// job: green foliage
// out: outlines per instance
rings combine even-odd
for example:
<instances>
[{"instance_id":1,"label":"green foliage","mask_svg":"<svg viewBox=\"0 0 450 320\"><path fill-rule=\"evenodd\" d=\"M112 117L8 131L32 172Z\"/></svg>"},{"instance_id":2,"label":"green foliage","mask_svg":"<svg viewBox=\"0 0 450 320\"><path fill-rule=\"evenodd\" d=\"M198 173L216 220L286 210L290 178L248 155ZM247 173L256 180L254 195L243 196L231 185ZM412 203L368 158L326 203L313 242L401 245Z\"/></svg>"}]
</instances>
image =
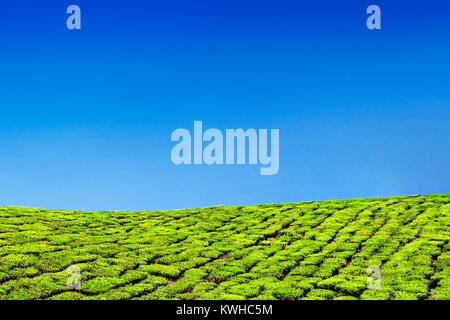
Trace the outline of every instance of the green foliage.
<instances>
[{"instance_id":1,"label":"green foliage","mask_svg":"<svg viewBox=\"0 0 450 320\"><path fill-rule=\"evenodd\" d=\"M450 194L434 195L273 204L232 207L217 206L209 208L158 211L120 212L90 212L49 210L13 207L0 207L0 299L104 300L147 299L272 299L295 300L303 299L348 300L356 299L373 300L414 300L419 299L450 300ZM80 270L80 288L69 289L67 268L76 265ZM380 288L369 288L366 281L371 279L367 272L369 266L380 267Z\"/></svg>"},{"instance_id":2,"label":"green foliage","mask_svg":"<svg viewBox=\"0 0 450 320\"><path fill-rule=\"evenodd\" d=\"M295 288L293 287L281 287L274 291L273 295L277 298L283 300L294 300L298 299L303 295L303 291Z\"/></svg>"}]
</instances>

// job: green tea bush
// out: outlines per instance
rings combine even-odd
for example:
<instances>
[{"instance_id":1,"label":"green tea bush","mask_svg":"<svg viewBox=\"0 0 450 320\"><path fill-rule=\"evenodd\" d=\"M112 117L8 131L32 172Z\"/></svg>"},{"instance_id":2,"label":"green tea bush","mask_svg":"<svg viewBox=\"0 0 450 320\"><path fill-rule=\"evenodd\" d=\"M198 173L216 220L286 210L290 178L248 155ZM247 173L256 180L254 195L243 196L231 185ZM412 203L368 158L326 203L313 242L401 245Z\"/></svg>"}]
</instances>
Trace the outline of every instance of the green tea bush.
<instances>
[{"instance_id":1,"label":"green tea bush","mask_svg":"<svg viewBox=\"0 0 450 320\"><path fill-rule=\"evenodd\" d=\"M160 211L132 211L90 212L36 209L19 207L0 207L0 299L104 300L145 299L259 299L389 300L418 299L450 300L450 194L396 197L274 204ZM80 268L80 289L67 288L68 268L75 265ZM380 271L379 288L368 288L369 267L378 267Z\"/></svg>"}]
</instances>

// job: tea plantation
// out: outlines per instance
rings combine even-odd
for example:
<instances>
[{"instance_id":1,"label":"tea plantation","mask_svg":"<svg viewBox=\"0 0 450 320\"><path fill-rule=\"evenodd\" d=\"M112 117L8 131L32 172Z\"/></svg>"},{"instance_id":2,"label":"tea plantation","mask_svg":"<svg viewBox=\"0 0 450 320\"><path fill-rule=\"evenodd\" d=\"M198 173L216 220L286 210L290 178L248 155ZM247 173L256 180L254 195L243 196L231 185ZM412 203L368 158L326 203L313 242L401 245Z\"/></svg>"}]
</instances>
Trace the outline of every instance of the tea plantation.
<instances>
[{"instance_id":1,"label":"tea plantation","mask_svg":"<svg viewBox=\"0 0 450 320\"><path fill-rule=\"evenodd\" d=\"M8 207L0 207L0 299L337 299L450 299L450 194L360 199L228 207L222 206L200 209L127 212L87 212ZM79 289L69 289L67 285L68 274L67 269L72 266L79 267L81 280ZM380 268L379 287L369 289L366 282L371 279L367 271L371 266Z\"/></svg>"}]
</instances>

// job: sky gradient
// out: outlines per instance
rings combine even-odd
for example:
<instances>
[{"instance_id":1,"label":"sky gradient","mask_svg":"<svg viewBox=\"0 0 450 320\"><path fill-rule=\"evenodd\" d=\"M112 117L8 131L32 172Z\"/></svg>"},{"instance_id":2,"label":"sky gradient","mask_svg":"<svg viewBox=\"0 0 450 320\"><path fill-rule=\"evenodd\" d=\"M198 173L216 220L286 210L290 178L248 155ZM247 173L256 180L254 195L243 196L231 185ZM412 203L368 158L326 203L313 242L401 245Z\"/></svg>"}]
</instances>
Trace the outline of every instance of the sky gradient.
<instances>
[{"instance_id":1,"label":"sky gradient","mask_svg":"<svg viewBox=\"0 0 450 320\"><path fill-rule=\"evenodd\" d=\"M39 1L3 0L0 7L0 149L0 205L34 206L55 209L112 210L162 209L348 198L450 192L450 3L446 1L247 1L174 1ZM172 131L178 128L193 130L193 120L202 120L204 128L253 128L280 129L280 169L276 176L260 176L258 165L175 166L170 159ZM66 7L72 4L80 5L82 12L82 30L71 31L66 28ZM372 4L380 5L382 13L382 30L366 29L366 8Z\"/></svg>"}]
</instances>

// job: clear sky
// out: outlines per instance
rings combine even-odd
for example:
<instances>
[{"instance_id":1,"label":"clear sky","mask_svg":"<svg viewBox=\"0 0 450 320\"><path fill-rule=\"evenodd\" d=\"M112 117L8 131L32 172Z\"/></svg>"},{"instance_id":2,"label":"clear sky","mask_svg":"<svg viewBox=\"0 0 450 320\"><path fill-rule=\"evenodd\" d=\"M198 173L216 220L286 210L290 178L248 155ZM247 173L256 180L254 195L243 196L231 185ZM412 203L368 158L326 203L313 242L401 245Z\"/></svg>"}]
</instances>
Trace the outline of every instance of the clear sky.
<instances>
[{"instance_id":1,"label":"clear sky","mask_svg":"<svg viewBox=\"0 0 450 320\"><path fill-rule=\"evenodd\" d=\"M0 10L0 205L91 210L116 209L121 210L177 208L362 197L450 192L450 2L445 0L411 1L347 1L223 0L107 1L100 0L42 1L2 0ZM170 159L172 131L178 128L192 129L194 120L202 120L204 128L280 128L280 170L276 176L260 176L258 166L175 166ZM71 4L80 5L82 12L82 31L69 31L66 27L66 7ZM380 5L382 13L382 31L366 29L366 8L372 4Z\"/></svg>"}]
</instances>

